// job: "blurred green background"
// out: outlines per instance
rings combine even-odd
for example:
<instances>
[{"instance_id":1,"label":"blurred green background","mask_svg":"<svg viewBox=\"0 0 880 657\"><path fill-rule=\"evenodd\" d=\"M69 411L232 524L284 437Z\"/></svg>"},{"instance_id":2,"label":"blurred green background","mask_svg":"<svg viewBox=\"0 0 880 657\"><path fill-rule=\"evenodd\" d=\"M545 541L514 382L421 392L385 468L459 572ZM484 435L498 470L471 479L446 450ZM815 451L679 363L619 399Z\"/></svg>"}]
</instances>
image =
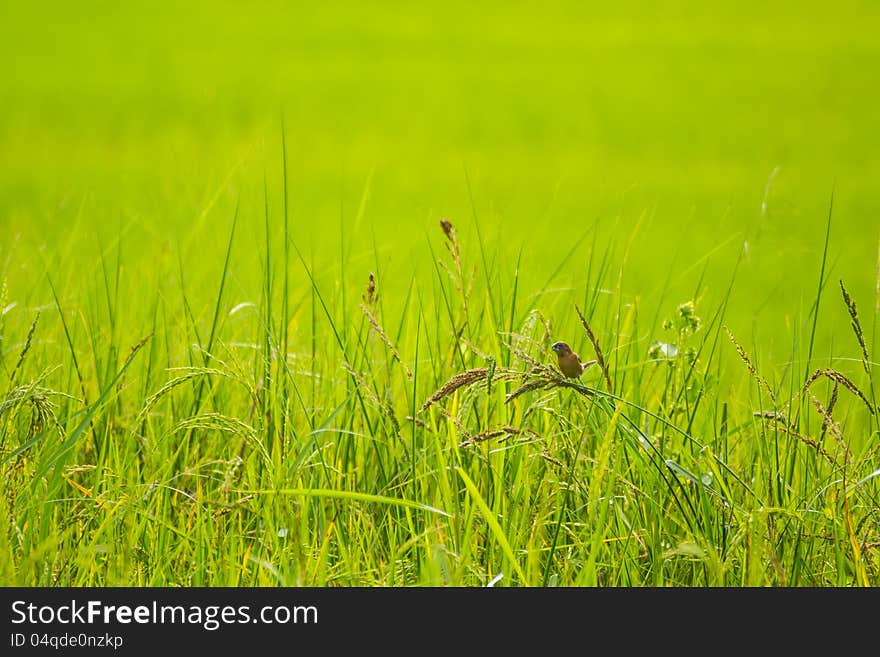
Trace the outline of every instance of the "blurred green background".
<instances>
[{"instance_id":1,"label":"blurred green background","mask_svg":"<svg viewBox=\"0 0 880 657\"><path fill-rule=\"evenodd\" d=\"M0 22L0 259L12 299L22 308L51 302L44 272L54 272L66 304L76 305L88 295L100 250L121 240L131 295L183 260L197 307L210 308L234 207L239 202L241 228L232 271L234 300L248 300L258 286L265 183L274 226L281 217L281 123L286 129L292 236L329 285L340 280L340 267L359 286L380 255L385 290L405 289L413 275L430 277L433 267L425 236L439 246L438 218L449 216L472 257L477 257L476 226L502 267L512 267L521 248L523 295L538 292L575 239L588 236L551 283L558 296L583 283L589 250L613 245L613 271L623 268L623 296L671 306L692 296L705 263L704 294L722 298L743 242L748 244L727 321L741 334L749 332L781 360L789 351L792 322L803 321L815 293L831 191L835 194L830 264L867 313L874 309L880 213L880 6L875 2L600 3L217 2L204 3L3 2ZM819 327L822 341L849 329L842 306Z\"/></svg>"}]
</instances>

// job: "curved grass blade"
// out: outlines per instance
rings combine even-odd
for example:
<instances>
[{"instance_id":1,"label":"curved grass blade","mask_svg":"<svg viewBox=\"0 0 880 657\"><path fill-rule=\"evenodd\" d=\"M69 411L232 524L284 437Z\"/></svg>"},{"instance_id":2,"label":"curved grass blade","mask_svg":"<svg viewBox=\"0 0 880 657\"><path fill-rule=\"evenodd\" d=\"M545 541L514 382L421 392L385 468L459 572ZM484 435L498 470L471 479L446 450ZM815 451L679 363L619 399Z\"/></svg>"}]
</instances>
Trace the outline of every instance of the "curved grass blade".
<instances>
[{"instance_id":1,"label":"curved grass blade","mask_svg":"<svg viewBox=\"0 0 880 657\"><path fill-rule=\"evenodd\" d=\"M496 517L480 494L476 486L461 467L455 468L465 484L472 498L480 510L488 524L492 532L512 566L524 586L528 586L528 582L524 573L514 556L513 551Z\"/></svg>"},{"instance_id":2,"label":"curved grass blade","mask_svg":"<svg viewBox=\"0 0 880 657\"><path fill-rule=\"evenodd\" d=\"M367 503L376 503L415 509L451 518L453 515L441 509L425 504L408 500L361 492L330 489L261 489L257 490L238 490L237 493L252 495L286 495L302 497L312 497L348 500Z\"/></svg>"}]
</instances>

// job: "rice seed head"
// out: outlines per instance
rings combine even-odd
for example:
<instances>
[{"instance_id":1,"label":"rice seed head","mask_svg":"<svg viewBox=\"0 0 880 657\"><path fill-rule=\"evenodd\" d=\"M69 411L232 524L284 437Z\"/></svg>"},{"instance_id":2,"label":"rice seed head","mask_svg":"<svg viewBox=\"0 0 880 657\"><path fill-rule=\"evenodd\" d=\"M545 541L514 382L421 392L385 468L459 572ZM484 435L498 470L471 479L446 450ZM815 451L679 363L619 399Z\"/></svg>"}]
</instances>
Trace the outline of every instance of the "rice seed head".
<instances>
[{"instance_id":1,"label":"rice seed head","mask_svg":"<svg viewBox=\"0 0 880 657\"><path fill-rule=\"evenodd\" d=\"M389 420L392 426L394 432L399 438L401 434L400 425L390 398L386 396L385 402L382 408L386 416Z\"/></svg>"},{"instance_id":2,"label":"rice seed head","mask_svg":"<svg viewBox=\"0 0 880 657\"><path fill-rule=\"evenodd\" d=\"M255 438L258 434L254 428L242 420L216 412L206 412L185 418L177 422L171 432L175 433L191 429L198 429Z\"/></svg>"},{"instance_id":3,"label":"rice seed head","mask_svg":"<svg viewBox=\"0 0 880 657\"><path fill-rule=\"evenodd\" d=\"M370 272L367 286L363 296L364 303L368 306L373 306L378 297L377 292L377 287L374 274Z\"/></svg>"},{"instance_id":4,"label":"rice seed head","mask_svg":"<svg viewBox=\"0 0 880 657\"><path fill-rule=\"evenodd\" d=\"M426 423L422 420L418 418L414 417L408 414L405 418L406 422L411 422L415 424L421 428L425 430L430 430Z\"/></svg>"},{"instance_id":5,"label":"rice seed head","mask_svg":"<svg viewBox=\"0 0 880 657\"><path fill-rule=\"evenodd\" d=\"M347 361L342 361L342 369L351 377L362 391L367 399L376 407L381 407L382 404L372 388L368 385L362 375L351 366Z\"/></svg>"},{"instance_id":6,"label":"rice seed head","mask_svg":"<svg viewBox=\"0 0 880 657\"><path fill-rule=\"evenodd\" d=\"M472 385L486 379L488 371L487 368L475 368L457 374L448 380L427 399L418 412L423 412L432 405L446 397L451 395L460 388Z\"/></svg>"},{"instance_id":7,"label":"rice seed head","mask_svg":"<svg viewBox=\"0 0 880 657\"><path fill-rule=\"evenodd\" d=\"M402 366L408 379L412 379L413 375L411 371L403 361L398 351L372 311L366 304L360 304L360 308L368 320L373 330L379 337L391 353L393 358Z\"/></svg>"},{"instance_id":8,"label":"rice seed head","mask_svg":"<svg viewBox=\"0 0 880 657\"><path fill-rule=\"evenodd\" d=\"M852 298L845 287L842 278L839 282L844 302L847 308L851 321L851 325L861 350L862 364L865 371L870 377L869 359L863 331L859 320L855 301Z\"/></svg>"},{"instance_id":9,"label":"rice seed head","mask_svg":"<svg viewBox=\"0 0 880 657\"><path fill-rule=\"evenodd\" d=\"M843 374L832 368L822 368L816 370L807 380L802 387L801 392L805 393L815 381L821 377L825 377L834 382L838 383L860 399L866 406L869 411L872 415L876 415L876 410L867 398L853 382Z\"/></svg>"},{"instance_id":10,"label":"rice seed head","mask_svg":"<svg viewBox=\"0 0 880 657\"><path fill-rule=\"evenodd\" d=\"M451 222L445 218L441 218L440 225L446 238L445 244L452 257L454 265L454 272L439 259L437 264L449 274L462 300L466 317L470 298L476 274L476 266L473 267L468 277L465 276L461 256L460 246L458 241L456 232Z\"/></svg>"},{"instance_id":11,"label":"rice seed head","mask_svg":"<svg viewBox=\"0 0 880 657\"><path fill-rule=\"evenodd\" d=\"M456 232L451 222L445 218L440 218L440 225L447 239L447 247L455 260L458 264L460 257L460 250L458 245Z\"/></svg>"},{"instance_id":12,"label":"rice seed head","mask_svg":"<svg viewBox=\"0 0 880 657\"><path fill-rule=\"evenodd\" d=\"M54 412L57 405L52 401L52 397L61 397L76 401L75 397L43 386L42 383L48 375L50 371L45 371L33 381L10 389L0 403L0 419L5 415L10 418L15 418L24 406L30 406L30 419L27 434L27 440L43 431L47 426L52 425L57 429L60 435L64 435L64 431Z\"/></svg>"},{"instance_id":13,"label":"rice seed head","mask_svg":"<svg viewBox=\"0 0 880 657\"><path fill-rule=\"evenodd\" d=\"M400 435L400 425L390 399L381 400L372 387L368 385L363 376L346 361L343 361L342 367L363 393L365 398L384 415L386 416L391 424L394 434L399 437Z\"/></svg>"},{"instance_id":14,"label":"rice seed head","mask_svg":"<svg viewBox=\"0 0 880 657\"><path fill-rule=\"evenodd\" d=\"M135 344L130 348L129 353L126 360L130 360L140 349L146 345L146 343L154 337L154 333L150 333Z\"/></svg>"},{"instance_id":15,"label":"rice seed head","mask_svg":"<svg viewBox=\"0 0 880 657\"><path fill-rule=\"evenodd\" d=\"M496 437L502 436L508 433L506 428L496 428L498 429L487 430L471 436L466 440L458 444L459 448L466 448Z\"/></svg>"},{"instance_id":16,"label":"rice seed head","mask_svg":"<svg viewBox=\"0 0 880 657\"><path fill-rule=\"evenodd\" d=\"M828 430L835 439L838 444L843 450L847 461L850 461L850 450L844 439L841 428L832 415L833 406L836 401L837 395L838 385L835 384L831 399L827 408L823 406L819 399L811 394L810 399L817 411L822 416L823 420L820 442Z\"/></svg>"},{"instance_id":17,"label":"rice seed head","mask_svg":"<svg viewBox=\"0 0 880 657\"><path fill-rule=\"evenodd\" d=\"M553 333L552 322L542 314L540 310L536 309L532 309L523 324L523 332L526 332L526 326L530 330L535 323L540 323L542 330L542 335L540 341L543 346L549 346Z\"/></svg>"},{"instance_id":18,"label":"rice seed head","mask_svg":"<svg viewBox=\"0 0 880 657\"><path fill-rule=\"evenodd\" d=\"M770 412L756 412L754 415L763 419L770 420L777 422L779 430L808 445L816 451L832 464L837 464L832 456L825 450L814 440L799 433L786 424L784 415Z\"/></svg>"},{"instance_id":19,"label":"rice seed head","mask_svg":"<svg viewBox=\"0 0 880 657\"><path fill-rule=\"evenodd\" d=\"M534 378L524 383L516 390L506 396L505 403L509 403L521 395L534 390L546 388L553 383L545 378Z\"/></svg>"},{"instance_id":20,"label":"rice seed head","mask_svg":"<svg viewBox=\"0 0 880 657\"><path fill-rule=\"evenodd\" d=\"M23 349L20 353L19 358L10 376L10 383L14 383L16 375L30 349L37 325L41 314L39 310L38 310L33 320L28 332Z\"/></svg>"},{"instance_id":21,"label":"rice seed head","mask_svg":"<svg viewBox=\"0 0 880 657\"><path fill-rule=\"evenodd\" d=\"M136 416L135 425L140 425L143 420L150 411L161 398L179 386L187 382L202 376L210 377L214 376L226 378L232 378L228 372L214 368L201 368L194 367L190 368L171 368L169 369L186 372L183 374L173 378L166 382L161 388L146 399L143 407Z\"/></svg>"},{"instance_id":22,"label":"rice seed head","mask_svg":"<svg viewBox=\"0 0 880 657\"><path fill-rule=\"evenodd\" d=\"M141 348L143 348L154 335L154 333L150 333L131 347L125 361L127 363L131 361ZM116 386L117 391L121 391L125 385L125 377L121 377Z\"/></svg>"},{"instance_id":23,"label":"rice seed head","mask_svg":"<svg viewBox=\"0 0 880 657\"><path fill-rule=\"evenodd\" d=\"M451 222L445 218L441 218L440 225L446 237L446 246L452 257L458 276L457 285L461 294L466 297L465 283L462 268L461 254L456 232Z\"/></svg>"},{"instance_id":24,"label":"rice seed head","mask_svg":"<svg viewBox=\"0 0 880 657\"><path fill-rule=\"evenodd\" d=\"M777 399L772 389L767 381L759 374L744 348L735 337L725 324L723 327L729 338L735 347L740 357L745 364L752 377L767 390L769 396L774 406L777 404Z\"/></svg>"},{"instance_id":25,"label":"rice seed head","mask_svg":"<svg viewBox=\"0 0 880 657\"><path fill-rule=\"evenodd\" d=\"M545 460L557 467L562 468L564 467L564 464L557 459L549 455L549 453L545 450L540 453L540 456Z\"/></svg>"},{"instance_id":26,"label":"rice seed head","mask_svg":"<svg viewBox=\"0 0 880 657\"><path fill-rule=\"evenodd\" d=\"M823 416L823 422L820 436L820 440L824 438L828 428L834 421L831 415L838 399L839 387L839 383L835 381L829 401L827 409L824 409L817 398L810 396L819 411Z\"/></svg>"},{"instance_id":27,"label":"rice seed head","mask_svg":"<svg viewBox=\"0 0 880 657\"><path fill-rule=\"evenodd\" d=\"M555 385L572 389L583 396L590 398L594 396L596 392L573 379L561 378L554 382Z\"/></svg>"},{"instance_id":28,"label":"rice seed head","mask_svg":"<svg viewBox=\"0 0 880 657\"><path fill-rule=\"evenodd\" d=\"M544 367L544 364L523 350L511 343L505 343L517 359L527 364L534 369L535 368L540 368Z\"/></svg>"}]
</instances>

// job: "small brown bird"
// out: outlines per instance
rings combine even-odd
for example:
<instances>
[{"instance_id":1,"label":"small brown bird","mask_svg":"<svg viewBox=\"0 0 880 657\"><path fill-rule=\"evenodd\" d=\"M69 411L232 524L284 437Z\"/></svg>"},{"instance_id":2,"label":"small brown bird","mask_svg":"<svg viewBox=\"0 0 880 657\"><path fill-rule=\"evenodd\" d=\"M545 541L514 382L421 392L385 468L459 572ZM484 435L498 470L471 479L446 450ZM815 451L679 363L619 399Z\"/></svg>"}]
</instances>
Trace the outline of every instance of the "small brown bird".
<instances>
[{"instance_id":1,"label":"small brown bird","mask_svg":"<svg viewBox=\"0 0 880 657\"><path fill-rule=\"evenodd\" d=\"M555 342L551 347L558 357L558 366L561 372L568 378L579 378L586 369L597 362L596 360L582 362L577 354L573 352L569 345L564 342Z\"/></svg>"}]
</instances>

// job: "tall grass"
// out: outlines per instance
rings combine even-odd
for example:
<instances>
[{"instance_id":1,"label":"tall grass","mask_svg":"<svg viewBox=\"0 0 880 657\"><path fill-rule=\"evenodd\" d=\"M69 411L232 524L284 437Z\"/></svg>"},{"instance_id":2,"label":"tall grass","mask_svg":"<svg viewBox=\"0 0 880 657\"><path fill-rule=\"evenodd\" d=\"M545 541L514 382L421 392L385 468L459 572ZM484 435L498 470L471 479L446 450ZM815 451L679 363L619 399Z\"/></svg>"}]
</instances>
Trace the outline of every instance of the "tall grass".
<instances>
[{"instance_id":1,"label":"tall grass","mask_svg":"<svg viewBox=\"0 0 880 657\"><path fill-rule=\"evenodd\" d=\"M623 292L624 259L592 242L587 276L571 294L583 303L545 307L539 301L555 277L529 297L520 285L520 258L478 236L477 245L464 243L448 218L429 234L421 256L433 260L428 274L414 273L403 298L388 298L379 266L366 278L349 269L343 253L335 281L315 269L323 256L307 257L290 230L286 181L280 223L265 191L263 252L257 255L236 249L237 208L212 295L195 292L181 258L176 284L139 280L138 314L122 312L125 259L122 243L101 251L95 279L74 287L48 283L53 303L39 311L0 303L3 385L0 407L0 560L3 585L384 585L817 586L877 584L880 565L880 478L873 346L864 325L876 326L876 300L873 318L862 317L843 280L838 304L827 298L829 223L813 306L791 337L791 360L807 366L779 368L757 360L747 325L727 315L739 259L731 264L731 283L718 298L697 286L692 299L670 300L657 320L645 321L641 300ZM840 355L813 353L819 310L850 322L853 334ZM557 372L550 344L561 338L600 363L577 381ZM252 261L262 270L248 304L235 304L228 294L237 262ZM562 258L557 270L570 266L588 233Z\"/></svg>"}]
</instances>

